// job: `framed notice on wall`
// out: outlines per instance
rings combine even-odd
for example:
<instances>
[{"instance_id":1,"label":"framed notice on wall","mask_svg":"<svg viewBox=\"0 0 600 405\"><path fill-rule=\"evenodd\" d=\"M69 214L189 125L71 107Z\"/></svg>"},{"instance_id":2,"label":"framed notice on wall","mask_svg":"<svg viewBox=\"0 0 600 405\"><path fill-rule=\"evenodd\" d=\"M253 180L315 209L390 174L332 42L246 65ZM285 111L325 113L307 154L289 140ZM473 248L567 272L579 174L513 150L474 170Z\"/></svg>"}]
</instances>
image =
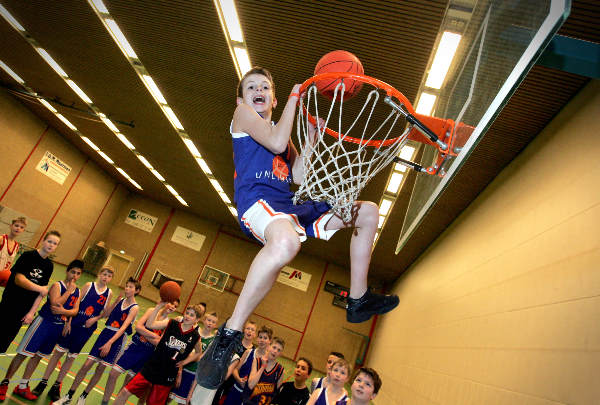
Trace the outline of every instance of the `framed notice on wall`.
<instances>
[{"instance_id":1,"label":"framed notice on wall","mask_svg":"<svg viewBox=\"0 0 600 405\"><path fill-rule=\"evenodd\" d=\"M125 223L147 232L151 232L157 222L158 218L145 213L135 209L131 209L128 214L125 220Z\"/></svg>"},{"instance_id":2,"label":"framed notice on wall","mask_svg":"<svg viewBox=\"0 0 600 405\"><path fill-rule=\"evenodd\" d=\"M37 171L42 173L53 180L62 185L70 173L72 168L59 158L47 150L41 160L37 165L36 168Z\"/></svg>"},{"instance_id":3,"label":"framed notice on wall","mask_svg":"<svg viewBox=\"0 0 600 405\"><path fill-rule=\"evenodd\" d=\"M281 269L277 279L278 282L300 290L306 292L310 283L312 275L308 273L286 266Z\"/></svg>"},{"instance_id":4,"label":"framed notice on wall","mask_svg":"<svg viewBox=\"0 0 600 405\"><path fill-rule=\"evenodd\" d=\"M200 234L180 226L177 226L172 236L171 241L179 244L199 252L206 238L205 235Z\"/></svg>"}]
</instances>

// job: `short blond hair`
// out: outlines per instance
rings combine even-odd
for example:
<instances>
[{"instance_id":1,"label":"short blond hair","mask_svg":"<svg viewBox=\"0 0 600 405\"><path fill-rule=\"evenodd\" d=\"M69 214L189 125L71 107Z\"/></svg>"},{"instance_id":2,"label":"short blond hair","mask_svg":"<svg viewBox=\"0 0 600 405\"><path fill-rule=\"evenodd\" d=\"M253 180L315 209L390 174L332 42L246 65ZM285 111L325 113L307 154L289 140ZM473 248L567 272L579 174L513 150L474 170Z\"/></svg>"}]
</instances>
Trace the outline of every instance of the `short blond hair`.
<instances>
[{"instance_id":1,"label":"short blond hair","mask_svg":"<svg viewBox=\"0 0 600 405\"><path fill-rule=\"evenodd\" d=\"M19 222L27 226L27 218L22 216L20 217L18 217L12 220L11 225L16 223Z\"/></svg>"}]
</instances>

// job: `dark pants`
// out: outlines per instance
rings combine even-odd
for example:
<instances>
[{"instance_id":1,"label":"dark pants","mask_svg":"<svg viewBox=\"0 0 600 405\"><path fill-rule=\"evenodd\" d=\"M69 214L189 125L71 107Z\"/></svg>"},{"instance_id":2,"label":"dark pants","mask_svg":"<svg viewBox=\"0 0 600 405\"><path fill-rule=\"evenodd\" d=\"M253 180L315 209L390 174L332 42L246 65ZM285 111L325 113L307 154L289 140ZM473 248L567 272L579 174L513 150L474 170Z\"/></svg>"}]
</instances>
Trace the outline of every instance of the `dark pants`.
<instances>
[{"instance_id":1,"label":"dark pants","mask_svg":"<svg viewBox=\"0 0 600 405\"><path fill-rule=\"evenodd\" d=\"M0 329L0 353L4 353L8 351L11 343L18 333L22 325L22 319L31 307L26 308L24 314L22 308L15 308L11 308L10 304L4 302L4 299L0 304L0 314L2 321Z\"/></svg>"}]
</instances>

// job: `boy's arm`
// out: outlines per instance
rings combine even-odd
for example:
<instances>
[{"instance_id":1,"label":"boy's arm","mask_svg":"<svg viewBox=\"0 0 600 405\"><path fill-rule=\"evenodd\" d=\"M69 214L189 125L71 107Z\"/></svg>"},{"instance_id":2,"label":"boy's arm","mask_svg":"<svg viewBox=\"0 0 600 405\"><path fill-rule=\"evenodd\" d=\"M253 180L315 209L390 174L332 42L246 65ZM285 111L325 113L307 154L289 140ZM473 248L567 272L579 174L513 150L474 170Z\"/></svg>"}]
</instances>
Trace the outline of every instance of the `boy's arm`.
<instances>
[{"instance_id":1,"label":"boy's arm","mask_svg":"<svg viewBox=\"0 0 600 405\"><path fill-rule=\"evenodd\" d=\"M81 294L77 298L74 304L72 309L66 311L65 314L67 316L71 319L71 317L76 316L79 311L80 300Z\"/></svg>"},{"instance_id":2,"label":"boy's arm","mask_svg":"<svg viewBox=\"0 0 600 405\"><path fill-rule=\"evenodd\" d=\"M285 374L286 373L282 372L280 378L278 380L277 385L277 389L279 389L282 385L285 379Z\"/></svg>"},{"instance_id":3,"label":"boy's arm","mask_svg":"<svg viewBox=\"0 0 600 405\"><path fill-rule=\"evenodd\" d=\"M47 286L40 286L34 283L29 280L21 273L17 273L14 280L16 285L24 289L37 292L44 297L48 294L48 290Z\"/></svg>"},{"instance_id":4,"label":"boy's arm","mask_svg":"<svg viewBox=\"0 0 600 405\"><path fill-rule=\"evenodd\" d=\"M293 124L300 85L296 84L293 88L291 95L288 99L279 121L275 127L265 120L251 107L243 103L239 104L234 113L232 128L234 132L244 132L248 134L257 142L275 154L284 152L289 142Z\"/></svg>"},{"instance_id":5,"label":"boy's arm","mask_svg":"<svg viewBox=\"0 0 600 405\"><path fill-rule=\"evenodd\" d=\"M113 310L123 297L124 295L124 291L121 291L115 298L113 302L106 308L105 309L103 313L103 317L108 317ZM111 292L107 300L108 301L110 301L111 296L113 295L111 290Z\"/></svg>"},{"instance_id":6,"label":"boy's arm","mask_svg":"<svg viewBox=\"0 0 600 405\"><path fill-rule=\"evenodd\" d=\"M237 382L239 384L243 387L247 381L248 377L241 378L239 374L239 370L240 370L242 365L245 364L251 350L252 349L247 349L243 354L236 368L233 369L232 374L232 375Z\"/></svg>"},{"instance_id":7,"label":"boy's arm","mask_svg":"<svg viewBox=\"0 0 600 405\"><path fill-rule=\"evenodd\" d=\"M151 329L161 329L161 330L166 328L170 320L169 318L162 320L158 320L156 319L160 310L164 307L166 303L161 301L154 308L150 314L148 319L145 323L145 327L146 326Z\"/></svg>"},{"instance_id":8,"label":"boy's arm","mask_svg":"<svg viewBox=\"0 0 600 405\"><path fill-rule=\"evenodd\" d=\"M136 322L135 327L137 333L150 340L155 339L158 335L145 327L145 325L148 320L154 309L155 308L149 308L140 319Z\"/></svg>"},{"instance_id":9,"label":"boy's arm","mask_svg":"<svg viewBox=\"0 0 600 405\"><path fill-rule=\"evenodd\" d=\"M267 361L263 361L262 364L263 363L259 369L258 364L258 359L255 355L255 358L253 359L252 368L250 374L247 381L247 385L249 389L253 389L259 381L262 375L262 374L266 367Z\"/></svg>"},{"instance_id":10,"label":"boy's arm","mask_svg":"<svg viewBox=\"0 0 600 405\"><path fill-rule=\"evenodd\" d=\"M305 145L305 147L302 155L299 154L292 142L290 142L290 161L292 169L292 176L294 184L301 184L304 176L304 161L309 159L313 152L313 147L317 140L317 128L309 122L308 125L308 133L310 145ZM325 126L325 122L322 118L318 118L320 132L323 131Z\"/></svg>"},{"instance_id":11,"label":"boy's arm","mask_svg":"<svg viewBox=\"0 0 600 405\"><path fill-rule=\"evenodd\" d=\"M130 325L137 315L138 310L139 306L134 306L130 311L126 319L122 325L116 333L100 348L100 356L103 357L108 354L113 343L123 335L129 325Z\"/></svg>"},{"instance_id":12,"label":"boy's arm","mask_svg":"<svg viewBox=\"0 0 600 405\"><path fill-rule=\"evenodd\" d=\"M30 324L33 320L43 298L41 294L39 294L36 298L31 308L27 314L22 318L22 322L25 324Z\"/></svg>"}]
</instances>

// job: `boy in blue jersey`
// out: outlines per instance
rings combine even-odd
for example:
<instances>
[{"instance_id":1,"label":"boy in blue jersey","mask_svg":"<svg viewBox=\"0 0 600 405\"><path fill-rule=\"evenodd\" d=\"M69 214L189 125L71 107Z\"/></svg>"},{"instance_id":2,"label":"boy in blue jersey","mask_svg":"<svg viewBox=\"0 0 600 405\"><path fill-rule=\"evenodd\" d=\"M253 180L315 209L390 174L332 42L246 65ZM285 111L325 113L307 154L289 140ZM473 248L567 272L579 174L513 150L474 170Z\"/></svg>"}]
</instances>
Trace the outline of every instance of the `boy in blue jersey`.
<instances>
[{"instance_id":1,"label":"boy in blue jersey","mask_svg":"<svg viewBox=\"0 0 600 405\"><path fill-rule=\"evenodd\" d=\"M60 388L63 380L70 369L74 361L96 329L98 320L109 315L106 311L112 298L112 292L108 285L114 276L114 269L107 264L99 271L96 281L86 283L81 289L79 311L76 316L71 318L66 322L63 334L59 339L55 350L47 365L43 378L33 391L35 395L40 396L47 386L48 380L62 357L66 352L66 357L60 368L59 374L50 389L47 396L52 402L60 399Z\"/></svg>"},{"instance_id":2,"label":"boy in blue jersey","mask_svg":"<svg viewBox=\"0 0 600 405\"><path fill-rule=\"evenodd\" d=\"M135 300L135 296L140 292L141 286L140 282L131 277L127 281L123 292L125 297L118 296L107 312L109 313L105 328L101 332L89 353L88 358L79 370L67 394L53 403L56 405L70 405L75 392L95 362L97 365L95 371L84 391L77 401L77 405L84 405L88 394L100 379L106 367L112 367L126 340L126 336L132 333L132 323L136 318L138 310L138 305Z\"/></svg>"},{"instance_id":3,"label":"boy in blue jersey","mask_svg":"<svg viewBox=\"0 0 600 405\"><path fill-rule=\"evenodd\" d=\"M198 384L208 389L214 389L222 382L232 355L241 340L244 322L271 289L281 268L293 260L299 251L301 242L309 236L327 240L338 230L344 228L354 228L350 245L351 269L351 282L347 313L347 320L354 323L367 321L372 315L385 313L398 306L398 297L371 293L367 287L367 277L372 247L378 224L378 206L371 202L355 201L353 211L355 215L351 223L344 222L325 202L305 201L297 205L292 203L293 195L289 185L293 182L299 184L303 177L303 160L290 140L299 94L300 85L295 85L286 103L279 122L273 126L272 111L277 105L272 77L266 69L257 67L245 73L238 87L237 105L231 125L235 169L234 178L235 199L240 226L245 233L264 245L252 262L242 290L230 319L219 330L214 342L200 361ZM310 138L315 139L316 130L313 126L309 132Z\"/></svg>"},{"instance_id":4,"label":"boy in blue jersey","mask_svg":"<svg viewBox=\"0 0 600 405\"><path fill-rule=\"evenodd\" d=\"M17 354L13 359L6 373L5 382L12 377L26 357L30 358L25 369L22 380L14 390L14 394L28 400L37 400L37 395L31 392L28 383L42 357L49 357L63 331L67 317L71 317L77 314L79 307L79 290L76 285L82 271L83 265L82 260L74 260L68 265L64 281L55 282L50 288L47 300L30 326L23 337L17 349Z\"/></svg>"}]
</instances>

